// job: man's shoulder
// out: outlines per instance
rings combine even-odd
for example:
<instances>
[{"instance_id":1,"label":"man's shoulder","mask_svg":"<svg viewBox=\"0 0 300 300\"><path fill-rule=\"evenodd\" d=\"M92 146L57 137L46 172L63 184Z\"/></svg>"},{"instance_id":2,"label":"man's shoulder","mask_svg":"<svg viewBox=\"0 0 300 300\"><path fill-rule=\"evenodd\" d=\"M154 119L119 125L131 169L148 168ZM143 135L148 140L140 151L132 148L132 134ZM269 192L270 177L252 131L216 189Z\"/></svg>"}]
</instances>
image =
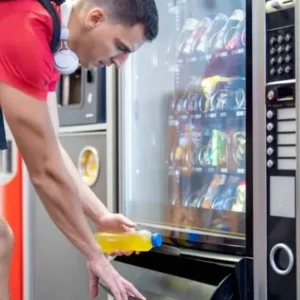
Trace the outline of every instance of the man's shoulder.
<instances>
[{"instance_id":1,"label":"man's shoulder","mask_svg":"<svg viewBox=\"0 0 300 300\"><path fill-rule=\"evenodd\" d=\"M20 35L22 32L27 33L33 34L37 36L42 35L46 35L47 40L51 41L52 36L53 26L52 18L46 10L38 1L26 0L16 0L14 1L10 1L0 2L0 31L1 35L8 27L10 32L14 32ZM22 38L22 35L17 38ZM57 5L56 7L57 11L58 9Z\"/></svg>"}]
</instances>

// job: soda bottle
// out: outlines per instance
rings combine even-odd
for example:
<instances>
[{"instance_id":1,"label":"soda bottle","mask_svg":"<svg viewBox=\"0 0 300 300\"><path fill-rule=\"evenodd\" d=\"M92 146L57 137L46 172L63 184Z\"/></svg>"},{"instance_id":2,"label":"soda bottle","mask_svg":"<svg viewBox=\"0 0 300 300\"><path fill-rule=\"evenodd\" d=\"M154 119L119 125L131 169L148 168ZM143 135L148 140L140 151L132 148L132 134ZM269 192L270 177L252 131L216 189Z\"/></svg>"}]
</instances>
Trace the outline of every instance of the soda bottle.
<instances>
[{"instance_id":1,"label":"soda bottle","mask_svg":"<svg viewBox=\"0 0 300 300\"><path fill-rule=\"evenodd\" d=\"M117 251L132 252L136 251L141 252L145 252L149 251L153 248L157 248L162 246L163 239L161 234L157 233L152 233L146 230L139 230L141 231L118 233L109 233L99 232L94 235L103 252L108 254Z\"/></svg>"}]
</instances>

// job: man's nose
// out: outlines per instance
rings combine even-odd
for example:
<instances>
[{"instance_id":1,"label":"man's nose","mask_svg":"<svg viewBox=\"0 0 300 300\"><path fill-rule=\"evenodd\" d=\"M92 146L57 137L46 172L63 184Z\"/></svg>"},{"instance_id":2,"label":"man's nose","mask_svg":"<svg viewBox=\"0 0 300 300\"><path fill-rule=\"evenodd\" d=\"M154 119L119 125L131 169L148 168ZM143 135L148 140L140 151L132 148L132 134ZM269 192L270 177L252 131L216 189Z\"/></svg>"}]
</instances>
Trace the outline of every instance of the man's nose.
<instances>
[{"instance_id":1,"label":"man's nose","mask_svg":"<svg viewBox=\"0 0 300 300\"><path fill-rule=\"evenodd\" d=\"M129 53L123 53L121 54L120 54L116 56L112 59L112 61L117 67L121 67L125 62L127 59L129 55Z\"/></svg>"}]
</instances>

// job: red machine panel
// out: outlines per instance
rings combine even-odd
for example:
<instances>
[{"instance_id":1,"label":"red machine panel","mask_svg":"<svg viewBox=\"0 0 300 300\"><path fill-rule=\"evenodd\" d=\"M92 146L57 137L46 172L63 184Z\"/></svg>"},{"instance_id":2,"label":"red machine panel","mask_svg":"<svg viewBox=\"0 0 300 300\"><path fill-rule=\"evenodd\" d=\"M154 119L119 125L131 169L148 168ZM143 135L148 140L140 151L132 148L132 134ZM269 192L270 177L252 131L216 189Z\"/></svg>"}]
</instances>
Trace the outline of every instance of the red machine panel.
<instances>
[{"instance_id":1,"label":"red machine panel","mask_svg":"<svg viewBox=\"0 0 300 300\"><path fill-rule=\"evenodd\" d=\"M0 215L4 216L14 232L14 246L11 267L10 282L11 300L23 300L23 277L22 246L22 160L15 143L11 137L9 132L7 132L8 150L0 152Z\"/></svg>"}]
</instances>

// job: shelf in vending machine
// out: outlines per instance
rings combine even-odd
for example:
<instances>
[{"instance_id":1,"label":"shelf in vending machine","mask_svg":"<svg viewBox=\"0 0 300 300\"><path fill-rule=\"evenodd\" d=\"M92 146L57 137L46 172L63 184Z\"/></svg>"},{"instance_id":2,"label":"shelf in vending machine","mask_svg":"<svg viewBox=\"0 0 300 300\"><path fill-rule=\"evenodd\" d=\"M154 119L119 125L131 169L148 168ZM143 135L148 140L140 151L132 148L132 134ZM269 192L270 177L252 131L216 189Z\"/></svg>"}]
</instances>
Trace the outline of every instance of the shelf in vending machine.
<instances>
[{"instance_id":1,"label":"shelf in vending machine","mask_svg":"<svg viewBox=\"0 0 300 300\"><path fill-rule=\"evenodd\" d=\"M214 112L200 113L194 114L176 115L178 116L170 115L169 118L169 126L176 126L179 124L179 120L198 119L206 119L210 120L211 119L215 121L220 119L220 120L228 118L230 119L235 118L244 118L246 115L246 110L235 110L230 111L220 111Z\"/></svg>"},{"instance_id":2,"label":"shelf in vending machine","mask_svg":"<svg viewBox=\"0 0 300 300\"><path fill-rule=\"evenodd\" d=\"M238 174L245 174L245 168L237 168L235 172L230 170L226 168L210 167L192 167L191 170L191 172L201 173L220 174L229 174L233 175ZM189 168L185 167L184 167L177 169L176 170L174 166L169 166L169 175L173 175L178 171L182 172L184 174L189 171Z\"/></svg>"},{"instance_id":3,"label":"shelf in vending machine","mask_svg":"<svg viewBox=\"0 0 300 300\"><path fill-rule=\"evenodd\" d=\"M215 60L220 60L225 59L228 63L232 63L234 61L239 61L244 64L244 61L240 61L240 59L245 59L245 49L246 48L242 47L240 48L231 50L227 50L218 52L211 54L194 54L190 56L182 57L178 58L177 64L180 66L184 64L195 63L199 62L201 63L208 64Z\"/></svg>"}]
</instances>

